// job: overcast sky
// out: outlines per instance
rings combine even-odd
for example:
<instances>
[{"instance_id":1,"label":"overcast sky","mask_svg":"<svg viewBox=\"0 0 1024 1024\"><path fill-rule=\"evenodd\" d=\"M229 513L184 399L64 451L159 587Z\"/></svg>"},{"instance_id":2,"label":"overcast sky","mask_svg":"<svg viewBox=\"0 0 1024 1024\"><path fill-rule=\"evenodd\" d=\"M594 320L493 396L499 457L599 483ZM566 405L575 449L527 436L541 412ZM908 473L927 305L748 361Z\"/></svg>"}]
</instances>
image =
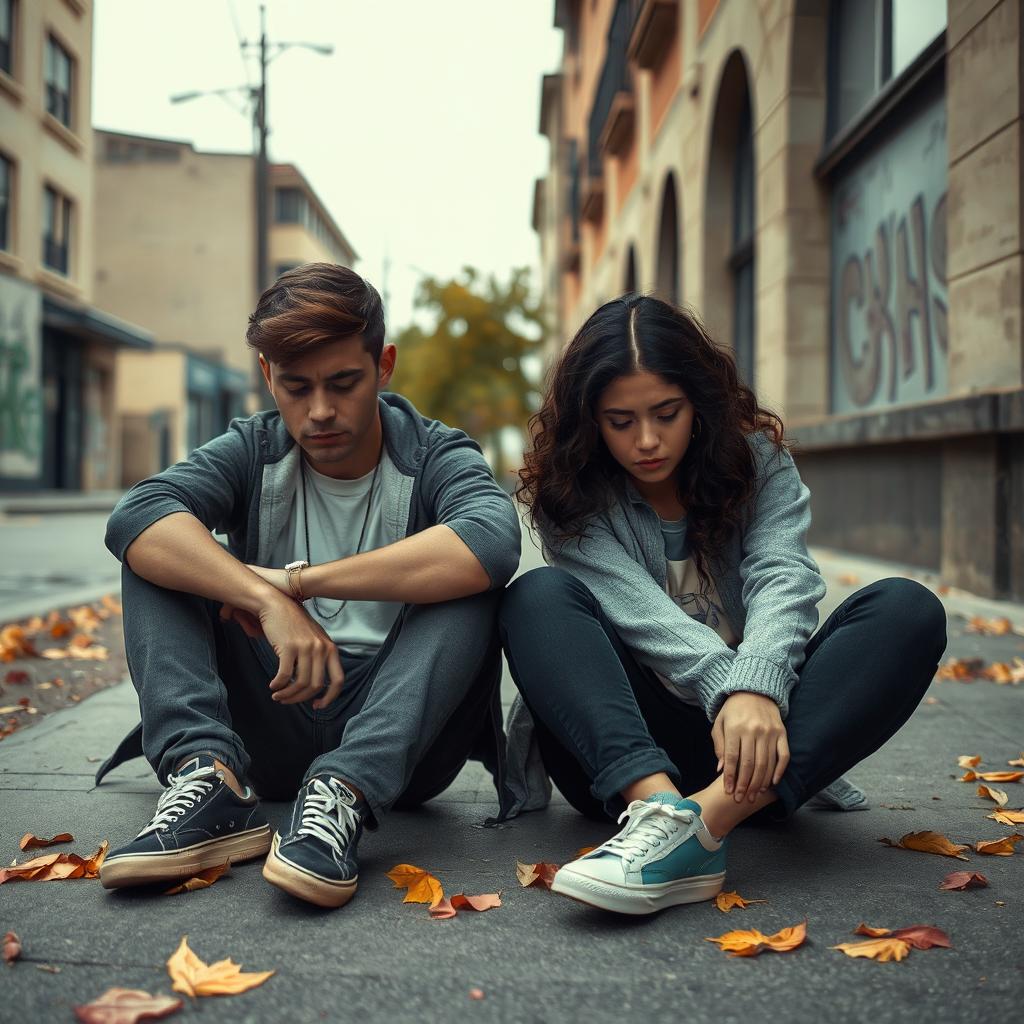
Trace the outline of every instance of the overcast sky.
<instances>
[{"instance_id":1,"label":"overcast sky","mask_svg":"<svg viewBox=\"0 0 1024 1024\"><path fill-rule=\"evenodd\" d=\"M530 225L533 180L545 172L548 142L537 133L541 75L556 68L561 53L561 32L552 27L554 0L268 0L268 37L278 41L303 41L334 45L334 54L327 58L297 48L285 52L271 64L268 79L271 160L299 165L361 257L357 268L382 290L385 255L390 256L391 327L408 323L419 272L453 276L465 264L502 274L515 265L537 265L537 239ZM253 138L249 120L217 96L172 106L171 94L241 85L256 78L255 60L242 61L237 38L256 39L259 25L258 0L97 0L95 11L93 119L96 127L190 140L200 149L247 151Z\"/></svg>"}]
</instances>

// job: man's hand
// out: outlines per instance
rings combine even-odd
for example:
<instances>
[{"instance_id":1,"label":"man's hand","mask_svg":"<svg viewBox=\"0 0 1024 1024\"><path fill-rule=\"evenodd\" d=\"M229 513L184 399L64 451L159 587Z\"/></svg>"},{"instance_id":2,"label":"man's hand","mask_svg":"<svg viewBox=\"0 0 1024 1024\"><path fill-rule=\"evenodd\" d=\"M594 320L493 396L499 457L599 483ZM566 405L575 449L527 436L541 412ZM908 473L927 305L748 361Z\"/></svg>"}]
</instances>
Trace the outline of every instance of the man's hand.
<instances>
[{"instance_id":1,"label":"man's hand","mask_svg":"<svg viewBox=\"0 0 1024 1024\"><path fill-rule=\"evenodd\" d=\"M257 615L225 604L219 615L225 621L234 620L252 637L265 636L279 658L279 669L269 684L274 702L285 704L298 703L313 698L323 689L325 674L330 681L323 696L313 701L313 708L319 710L332 703L341 691L344 680L344 673L337 648L324 629L293 599L274 594L260 609Z\"/></svg>"},{"instance_id":2,"label":"man's hand","mask_svg":"<svg viewBox=\"0 0 1024 1024\"><path fill-rule=\"evenodd\" d=\"M729 696L722 705L713 725L711 733L718 761L717 770L721 771L724 765L725 789L739 803L746 795L750 801L780 781L788 765L790 757L786 731L777 705L769 697L749 692L738 692Z\"/></svg>"}]
</instances>

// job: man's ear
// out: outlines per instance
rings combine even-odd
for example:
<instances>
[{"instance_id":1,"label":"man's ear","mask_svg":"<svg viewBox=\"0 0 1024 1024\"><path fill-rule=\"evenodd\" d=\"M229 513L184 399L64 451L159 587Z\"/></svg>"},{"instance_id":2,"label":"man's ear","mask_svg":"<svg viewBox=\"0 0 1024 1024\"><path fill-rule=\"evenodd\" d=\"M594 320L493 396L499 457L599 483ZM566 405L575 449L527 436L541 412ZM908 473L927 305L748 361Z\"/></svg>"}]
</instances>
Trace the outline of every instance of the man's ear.
<instances>
[{"instance_id":1,"label":"man's ear","mask_svg":"<svg viewBox=\"0 0 1024 1024\"><path fill-rule=\"evenodd\" d=\"M270 364L261 352L258 357L258 361L268 389L273 396L273 389L271 379L271 371Z\"/></svg>"},{"instance_id":2,"label":"man's ear","mask_svg":"<svg viewBox=\"0 0 1024 1024\"><path fill-rule=\"evenodd\" d=\"M378 371L378 390L386 390L395 369L397 358L397 350L395 345L391 344L387 344L383 346L379 362Z\"/></svg>"}]
</instances>

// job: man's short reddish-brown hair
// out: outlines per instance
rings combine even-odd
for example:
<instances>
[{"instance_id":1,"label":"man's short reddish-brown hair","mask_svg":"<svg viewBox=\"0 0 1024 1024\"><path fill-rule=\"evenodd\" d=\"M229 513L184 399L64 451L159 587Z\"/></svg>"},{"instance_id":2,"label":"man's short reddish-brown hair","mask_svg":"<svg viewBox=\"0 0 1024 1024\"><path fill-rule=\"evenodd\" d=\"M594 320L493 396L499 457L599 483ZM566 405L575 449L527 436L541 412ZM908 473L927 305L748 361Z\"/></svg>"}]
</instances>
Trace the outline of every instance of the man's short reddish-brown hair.
<instances>
[{"instance_id":1,"label":"man's short reddish-brown hair","mask_svg":"<svg viewBox=\"0 0 1024 1024\"><path fill-rule=\"evenodd\" d=\"M285 273L261 295L256 308L250 317L246 336L247 344L262 354L269 362L284 365L320 345L360 335L365 349L378 364L386 335L382 302L378 291L357 273L340 265L321 262L305 264Z\"/></svg>"}]
</instances>

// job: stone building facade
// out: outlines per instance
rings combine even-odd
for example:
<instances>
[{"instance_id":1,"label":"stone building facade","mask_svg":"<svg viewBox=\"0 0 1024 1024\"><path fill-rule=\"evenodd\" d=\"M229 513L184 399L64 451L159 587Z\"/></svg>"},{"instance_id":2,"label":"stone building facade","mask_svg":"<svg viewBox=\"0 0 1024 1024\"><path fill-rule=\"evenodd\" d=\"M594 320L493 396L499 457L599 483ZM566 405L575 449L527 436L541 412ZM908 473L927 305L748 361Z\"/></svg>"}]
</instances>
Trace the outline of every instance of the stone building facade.
<instances>
[{"instance_id":1,"label":"stone building facade","mask_svg":"<svg viewBox=\"0 0 1024 1024\"><path fill-rule=\"evenodd\" d=\"M540 129L551 141L549 171L535 192L534 223L541 238L544 292L553 331L563 343L598 304L627 290L649 291L696 307L716 339L729 347L763 403L781 413L813 501L812 543L934 570L947 583L989 596L1024 597L1024 403L1022 154L1024 150L1024 5L1016 0L874 0L555 0L555 21L566 37L561 67L544 79Z\"/></svg>"}]
</instances>

